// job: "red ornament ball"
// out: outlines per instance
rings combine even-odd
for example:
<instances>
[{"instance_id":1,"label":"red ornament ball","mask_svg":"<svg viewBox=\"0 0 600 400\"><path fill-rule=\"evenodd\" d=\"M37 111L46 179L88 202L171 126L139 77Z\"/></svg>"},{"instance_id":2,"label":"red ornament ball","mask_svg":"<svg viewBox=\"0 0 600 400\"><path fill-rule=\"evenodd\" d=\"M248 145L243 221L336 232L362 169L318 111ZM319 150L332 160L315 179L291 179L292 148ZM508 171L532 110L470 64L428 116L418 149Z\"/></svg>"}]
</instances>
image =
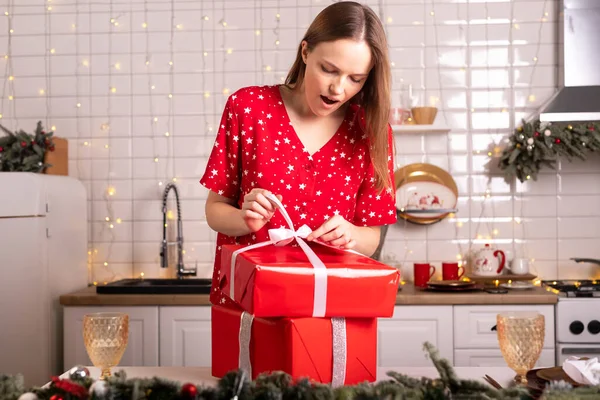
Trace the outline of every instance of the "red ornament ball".
<instances>
[{"instance_id":1,"label":"red ornament ball","mask_svg":"<svg viewBox=\"0 0 600 400\"><path fill-rule=\"evenodd\" d=\"M3 152L4 150L4 148L0 146L0 152Z\"/></svg>"},{"instance_id":2,"label":"red ornament ball","mask_svg":"<svg viewBox=\"0 0 600 400\"><path fill-rule=\"evenodd\" d=\"M64 400L63 397L57 394L50 396L50 400Z\"/></svg>"},{"instance_id":3,"label":"red ornament ball","mask_svg":"<svg viewBox=\"0 0 600 400\"><path fill-rule=\"evenodd\" d=\"M50 146L49 149L51 152L55 151L55 147L54 146Z\"/></svg>"},{"instance_id":4,"label":"red ornament ball","mask_svg":"<svg viewBox=\"0 0 600 400\"><path fill-rule=\"evenodd\" d=\"M27 143L24 141L21 142L21 147L23 147L23 148L27 147Z\"/></svg>"},{"instance_id":5,"label":"red ornament ball","mask_svg":"<svg viewBox=\"0 0 600 400\"><path fill-rule=\"evenodd\" d=\"M561 142L561 140L557 138L556 140L555 138L555 143L558 144L562 143Z\"/></svg>"},{"instance_id":6,"label":"red ornament ball","mask_svg":"<svg viewBox=\"0 0 600 400\"><path fill-rule=\"evenodd\" d=\"M534 134L535 137L537 137L541 134L540 133L536 131Z\"/></svg>"},{"instance_id":7,"label":"red ornament ball","mask_svg":"<svg viewBox=\"0 0 600 400\"><path fill-rule=\"evenodd\" d=\"M182 386L181 391L182 396L186 398L195 398L197 394L197 389L195 385L190 383L187 383Z\"/></svg>"},{"instance_id":8,"label":"red ornament ball","mask_svg":"<svg viewBox=\"0 0 600 400\"><path fill-rule=\"evenodd\" d=\"M42 134L40 135L44 135L45 133L46 132L42 130L40 133Z\"/></svg>"}]
</instances>

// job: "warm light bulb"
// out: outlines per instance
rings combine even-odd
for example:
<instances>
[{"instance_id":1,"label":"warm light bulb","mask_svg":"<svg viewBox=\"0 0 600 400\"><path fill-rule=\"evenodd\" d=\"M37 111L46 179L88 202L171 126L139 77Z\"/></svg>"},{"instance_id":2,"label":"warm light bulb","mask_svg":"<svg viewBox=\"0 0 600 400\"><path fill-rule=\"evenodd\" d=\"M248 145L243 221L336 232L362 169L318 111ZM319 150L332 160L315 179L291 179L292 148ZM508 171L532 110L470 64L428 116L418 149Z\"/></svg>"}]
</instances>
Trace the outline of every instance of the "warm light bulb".
<instances>
[{"instance_id":1,"label":"warm light bulb","mask_svg":"<svg viewBox=\"0 0 600 400\"><path fill-rule=\"evenodd\" d=\"M117 91L115 87L111 87L110 90L112 93L116 93L116 91Z\"/></svg>"},{"instance_id":2,"label":"warm light bulb","mask_svg":"<svg viewBox=\"0 0 600 400\"><path fill-rule=\"evenodd\" d=\"M86 141L82 144L84 144L84 146L89 146L89 142Z\"/></svg>"},{"instance_id":3,"label":"warm light bulb","mask_svg":"<svg viewBox=\"0 0 600 400\"><path fill-rule=\"evenodd\" d=\"M387 23L390 24L394 21L393 20L392 17L388 17L387 19Z\"/></svg>"},{"instance_id":4,"label":"warm light bulb","mask_svg":"<svg viewBox=\"0 0 600 400\"><path fill-rule=\"evenodd\" d=\"M227 95L229 93L229 89L228 88L224 88L223 90L223 94Z\"/></svg>"},{"instance_id":5,"label":"warm light bulb","mask_svg":"<svg viewBox=\"0 0 600 400\"><path fill-rule=\"evenodd\" d=\"M106 216L108 217L105 217L106 222L109 222L110 221L110 217Z\"/></svg>"},{"instance_id":6,"label":"warm light bulb","mask_svg":"<svg viewBox=\"0 0 600 400\"><path fill-rule=\"evenodd\" d=\"M529 102L535 102L536 100L536 96L533 94L529 95L528 98Z\"/></svg>"},{"instance_id":7,"label":"warm light bulb","mask_svg":"<svg viewBox=\"0 0 600 400\"><path fill-rule=\"evenodd\" d=\"M170 92L168 95L169 98L172 98L173 96Z\"/></svg>"},{"instance_id":8,"label":"warm light bulb","mask_svg":"<svg viewBox=\"0 0 600 400\"><path fill-rule=\"evenodd\" d=\"M434 10L433 12L432 10L430 13L431 16L434 16L435 14Z\"/></svg>"},{"instance_id":9,"label":"warm light bulb","mask_svg":"<svg viewBox=\"0 0 600 400\"><path fill-rule=\"evenodd\" d=\"M158 183L159 186L162 186L163 184L162 180L161 182L160 180Z\"/></svg>"},{"instance_id":10,"label":"warm light bulb","mask_svg":"<svg viewBox=\"0 0 600 400\"><path fill-rule=\"evenodd\" d=\"M178 24L177 23L176 28L180 30L183 29L183 25L182 24Z\"/></svg>"},{"instance_id":11,"label":"warm light bulb","mask_svg":"<svg viewBox=\"0 0 600 400\"><path fill-rule=\"evenodd\" d=\"M158 163L159 160L158 157L155 157L154 160L155 163Z\"/></svg>"},{"instance_id":12,"label":"warm light bulb","mask_svg":"<svg viewBox=\"0 0 600 400\"><path fill-rule=\"evenodd\" d=\"M72 29L76 29L76 24L73 23L71 26Z\"/></svg>"},{"instance_id":13,"label":"warm light bulb","mask_svg":"<svg viewBox=\"0 0 600 400\"><path fill-rule=\"evenodd\" d=\"M109 225L110 229L113 229L115 227L113 226L115 225L111 224Z\"/></svg>"},{"instance_id":14,"label":"warm light bulb","mask_svg":"<svg viewBox=\"0 0 600 400\"><path fill-rule=\"evenodd\" d=\"M277 20L278 19L280 18L280 14L278 12L276 15Z\"/></svg>"},{"instance_id":15,"label":"warm light bulb","mask_svg":"<svg viewBox=\"0 0 600 400\"><path fill-rule=\"evenodd\" d=\"M158 118L156 117L154 117L153 121L156 122L158 121Z\"/></svg>"},{"instance_id":16,"label":"warm light bulb","mask_svg":"<svg viewBox=\"0 0 600 400\"><path fill-rule=\"evenodd\" d=\"M52 125L51 127L51 131L56 131L56 126Z\"/></svg>"},{"instance_id":17,"label":"warm light bulb","mask_svg":"<svg viewBox=\"0 0 600 400\"><path fill-rule=\"evenodd\" d=\"M0 113L0 119L4 118L3 117L2 113L1 115Z\"/></svg>"},{"instance_id":18,"label":"warm light bulb","mask_svg":"<svg viewBox=\"0 0 600 400\"><path fill-rule=\"evenodd\" d=\"M4 16L6 16L10 15L9 14L8 10L7 12L6 10L4 14L6 15Z\"/></svg>"},{"instance_id":19,"label":"warm light bulb","mask_svg":"<svg viewBox=\"0 0 600 400\"><path fill-rule=\"evenodd\" d=\"M208 16L204 16L203 18L206 22L207 20L208 22L209 18Z\"/></svg>"},{"instance_id":20,"label":"warm light bulb","mask_svg":"<svg viewBox=\"0 0 600 400\"><path fill-rule=\"evenodd\" d=\"M174 177L173 179L172 177L172 181L175 182L177 181L177 178Z\"/></svg>"},{"instance_id":21,"label":"warm light bulb","mask_svg":"<svg viewBox=\"0 0 600 400\"><path fill-rule=\"evenodd\" d=\"M10 34L14 33L14 29L10 29L9 32Z\"/></svg>"},{"instance_id":22,"label":"warm light bulb","mask_svg":"<svg viewBox=\"0 0 600 400\"><path fill-rule=\"evenodd\" d=\"M89 64L88 60L83 60L82 63L83 66L88 67L89 65Z\"/></svg>"},{"instance_id":23,"label":"warm light bulb","mask_svg":"<svg viewBox=\"0 0 600 400\"><path fill-rule=\"evenodd\" d=\"M278 46L280 43L279 39L278 41L277 39L275 42L275 46L276 44Z\"/></svg>"},{"instance_id":24,"label":"warm light bulb","mask_svg":"<svg viewBox=\"0 0 600 400\"><path fill-rule=\"evenodd\" d=\"M493 231L493 235L498 235L499 233L498 229L494 229Z\"/></svg>"},{"instance_id":25,"label":"warm light bulb","mask_svg":"<svg viewBox=\"0 0 600 400\"><path fill-rule=\"evenodd\" d=\"M53 54L55 53L55 49L53 47L51 50L50 48L50 53Z\"/></svg>"},{"instance_id":26,"label":"warm light bulb","mask_svg":"<svg viewBox=\"0 0 600 400\"><path fill-rule=\"evenodd\" d=\"M170 134L169 132L165 132L165 136L167 137L171 135Z\"/></svg>"},{"instance_id":27,"label":"warm light bulb","mask_svg":"<svg viewBox=\"0 0 600 400\"><path fill-rule=\"evenodd\" d=\"M141 276L143 279L144 275L144 272L141 272L140 274L140 278Z\"/></svg>"},{"instance_id":28,"label":"warm light bulb","mask_svg":"<svg viewBox=\"0 0 600 400\"><path fill-rule=\"evenodd\" d=\"M169 65L172 66L173 65L173 61L169 61Z\"/></svg>"},{"instance_id":29,"label":"warm light bulb","mask_svg":"<svg viewBox=\"0 0 600 400\"><path fill-rule=\"evenodd\" d=\"M488 152L488 154L487 152L488 156L492 157L490 156L492 156L492 152Z\"/></svg>"},{"instance_id":30,"label":"warm light bulb","mask_svg":"<svg viewBox=\"0 0 600 400\"><path fill-rule=\"evenodd\" d=\"M118 70L122 69L121 68L121 66L119 62L117 62L116 64L115 62L114 68Z\"/></svg>"},{"instance_id":31,"label":"warm light bulb","mask_svg":"<svg viewBox=\"0 0 600 400\"><path fill-rule=\"evenodd\" d=\"M9 76L8 80L9 78L9 81L13 81L14 80L14 76Z\"/></svg>"},{"instance_id":32,"label":"warm light bulb","mask_svg":"<svg viewBox=\"0 0 600 400\"><path fill-rule=\"evenodd\" d=\"M157 87L155 85L151 85L151 89L153 90Z\"/></svg>"},{"instance_id":33,"label":"warm light bulb","mask_svg":"<svg viewBox=\"0 0 600 400\"><path fill-rule=\"evenodd\" d=\"M208 56L208 52L204 51L203 54L203 56L206 56L204 57Z\"/></svg>"},{"instance_id":34,"label":"warm light bulb","mask_svg":"<svg viewBox=\"0 0 600 400\"><path fill-rule=\"evenodd\" d=\"M44 89L40 89L39 92L40 95L44 95L45 94L45 90Z\"/></svg>"},{"instance_id":35,"label":"warm light bulb","mask_svg":"<svg viewBox=\"0 0 600 400\"><path fill-rule=\"evenodd\" d=\"M9 95L8 98L9 100L13 100L13 96L11 95Z\"/></svg>"},{"instance_id":36,"label":"warm light bulb","mask_svg":"<svg viewBox=\"0 0 600 400\"><path fill-rule=\"evenodd\" d=\"M272 66L268 65L266 66L265 67L266 72L267 71L271 71L271 67Z\"/></svg>"},{"instance_id":37,"label":"warm light bulb","mask_svg":"<svg viewBox=\"0 0 600 400\"><path fill-rule=\"evenodd\" d=\"M255 33L258 37L261 33L261 31L260 30L256 30Z\"/></svg>"},{"instance_id":38,"label":"warm light bulb","mask_svg":"<svg viewBox=\"0 0 600 400\"><path fill-rule=\"evenodd\" d=\"M108 266L108 262L104 262L104 266Z\"/></svg>"},{"instance_id":39,"label":"warm light bulb","mask_svg":"<svg viewBox=\"0 0 600 400\"><path fill-rule=\"evenodd\" d=\"M110 148L109 147L108 143L107 145L106 143L104 147L106 148L104 149L106 149Z\"/></svg>"},{"instance_id":40,"label":"warm light bulb","mask_svg":"<svg viewBox=\"0 0 600 400\"><path fill-rule=\"evenodd\" d=\"M205 99L206 98L210 97L210 92L206 91L204 94Z\"/></svg>"},{"instance_id":41,"label":"warm light bulb","mask_svg":"<svg viewBox=\"0 0 600 400\"><path fill-rule=\"evenodd\" d=\"M82 107L81 106L81 103L77 103L76 106L78 108Z\"/></svg>"},{"instance_id":42,"label":"warm light bulb","mask_svg":"<svg viewBox=\"0 0 600 400\"><path fill-rule=\"evenodd\" d=\"M148 25L145 21L143 24L142 22L142 27L145 28L149 27L148 26Z\"/></svg>"},{"instance_id":43,"label":"warm light bulb","mask_svg":"<svg viewBox=\"0 0 600 400\"><path fill-rule=\"evenodd\" d=\"M227 54L232 54L233 50L232 48L228 48L227 50Z\"/></svg>"},{"instance_id":44,"label":"warm light bulb","mask_svg":"<svg viewBox=\"0 0 600 400\"><path fill-rule=\"evenodd\" d=\"M110 21L110 23L114 24L115 23L115 19L113 18L111 18Z\"/></svg>"},{"instance_id":45,"label":"warm light bulb","mask_svg":"<svg viewBox=\"0 0 600 400\"><path fill-rule=\"evenodd\" d=\"M47 9L49 11L53 10L52 9L52 6L48 6Z\"/></svg>"},{"instance_id":46,"label":"warm light bulb","mask_svg":"<svg viewBox=\"0 0 600 400\"><path fill-rule=\"evenodd\" d=\"M533 61L538 61L538 57L536 55L534 58L533 56Z\"/></svg>"},{"instance_id":47,"label":"warm light bulb","mask_svg":"<svg viewBox=\"0 0 600 400\"><path fill-rule=\"evenodd\" d=\"M107 189L107 193L110 197L111 196L115 195L116 191L116 190L113 186L109 186Z\"/></svg>"}]
</instances>

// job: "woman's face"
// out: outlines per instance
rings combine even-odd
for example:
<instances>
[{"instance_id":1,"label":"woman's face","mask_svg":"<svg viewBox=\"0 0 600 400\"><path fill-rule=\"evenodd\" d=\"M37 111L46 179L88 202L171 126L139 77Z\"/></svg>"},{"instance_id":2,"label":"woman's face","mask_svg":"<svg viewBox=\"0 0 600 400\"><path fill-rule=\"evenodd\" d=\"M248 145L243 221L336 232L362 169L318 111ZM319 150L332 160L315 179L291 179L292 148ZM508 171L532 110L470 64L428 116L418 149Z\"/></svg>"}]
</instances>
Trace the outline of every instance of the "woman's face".
<instances>
[{"instance_id":1,"label":"woman's face","mask_svg":"<svg viewBox=\"0 0 600 400\"><path fill-rule=\"evenodd\" d=\"M306 70L303 83L305 99L311 112L318 116L325 116L330 115L337 110L360 91L365 83L372 65L372 56L370 48L365 41L356 41L349 39L342 39L334 41L319 43L313 50L309 52L306 41L302 41L302 55L306 66Z\"/></svg>"}]
</instances>

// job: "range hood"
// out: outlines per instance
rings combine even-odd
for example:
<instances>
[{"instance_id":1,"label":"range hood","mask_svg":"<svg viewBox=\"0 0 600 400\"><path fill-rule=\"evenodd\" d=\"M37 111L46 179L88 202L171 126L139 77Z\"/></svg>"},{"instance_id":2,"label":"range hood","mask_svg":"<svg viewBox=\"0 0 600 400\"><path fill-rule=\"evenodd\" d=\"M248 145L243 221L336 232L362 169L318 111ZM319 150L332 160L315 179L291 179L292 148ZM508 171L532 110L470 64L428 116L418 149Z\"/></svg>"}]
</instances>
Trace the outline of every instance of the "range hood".
<instances>
[{"instance_id":1,"label":"range hood","mask_svg":"<svg viewBox=\"0 0 600 400\"><path fill-rule=\"evenodd\" d=\"M539 117L540 121L554 122L563 121L595 121L600 120L600 0L561 0L559 4L558 43L559 43L558 54L559 63L558 68L560 90L542 107Z\"/></svg>"}]
</instances>

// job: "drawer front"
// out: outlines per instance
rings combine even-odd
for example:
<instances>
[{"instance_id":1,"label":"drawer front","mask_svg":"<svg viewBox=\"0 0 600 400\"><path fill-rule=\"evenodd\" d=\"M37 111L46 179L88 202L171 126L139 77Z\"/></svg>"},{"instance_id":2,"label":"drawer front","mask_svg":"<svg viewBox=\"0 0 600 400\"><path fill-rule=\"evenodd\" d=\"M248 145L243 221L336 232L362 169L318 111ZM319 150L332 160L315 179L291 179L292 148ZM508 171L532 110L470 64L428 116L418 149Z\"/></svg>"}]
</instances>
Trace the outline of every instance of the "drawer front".
<instances>
[{"instance_id":1,"label":"drawer front","mask_svg":"<svg viewBox=\"0 0 600 400\"><path fill-rule=\"evenodd\" d=\"M499 349L459 349L454 351L454 365L457 367L506 367L507 365ZM543 349L537 362L535 368L550 367L555 366L555 351L552 349Z\"/></svg>"},{"instance_id":2,"label":"drawer front","mask_svg":"<svg viewBox=\"0 0 600 400\"><path fill-rule=\"evenodd\" d=\"M544 348L554 348L555 339L554 328L554 305L502 305L498 306L494 305L487 306L454 306L454 341L456 349L499 348L497 335L497 331L492 329L496 324L496 317L499 313L511 311L521 311L538 312L544 315L545 319L545 335Z\"/></svg>"}]
</instances>

